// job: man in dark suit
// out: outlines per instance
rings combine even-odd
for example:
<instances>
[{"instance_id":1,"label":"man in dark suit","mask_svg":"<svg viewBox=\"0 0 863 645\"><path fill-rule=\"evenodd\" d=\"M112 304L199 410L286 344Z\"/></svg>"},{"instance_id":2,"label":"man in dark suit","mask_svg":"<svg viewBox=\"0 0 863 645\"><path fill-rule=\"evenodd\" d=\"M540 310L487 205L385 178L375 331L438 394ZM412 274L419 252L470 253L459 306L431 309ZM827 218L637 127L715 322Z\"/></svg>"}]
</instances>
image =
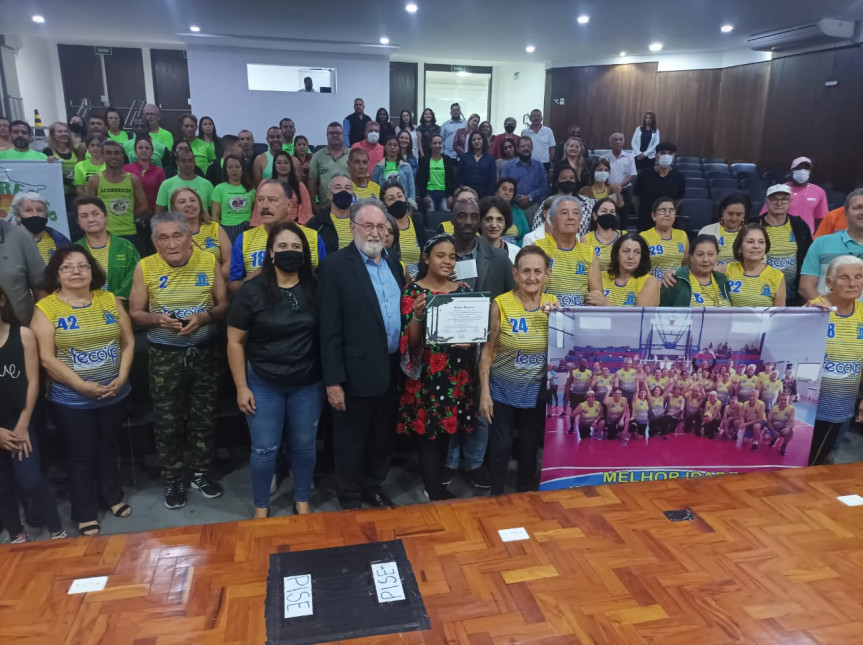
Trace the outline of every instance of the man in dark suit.
<instances>
[{"instance_id":1,"label":"man in dark suit","mask_svg":"<svg viewBox=\"0 0 863 645\"><path fill-rule=\"evenodd\" d=\"M333 409L334 454L340 501L344 509L358 509L363 501L375 507L395 506L381 489L387 473L394 436L397 401L396 390L401 322L400 299L405 279L399 263L389 256L384 246L388 223L381 202L374 198L355 202L350 209L350 226L354 241L343 249L327 257L318 268L318 296L323 369L328 401Z\"/></svg>"},{"instance_id":2,"label":"man in dark suit","mask_svg":"<svg viewBox=\"0 0 863 645\"><path fill-rule=\"evenodd\" d=\"M459 281L467 283L473 291L489 293L492 300L515 287L511 263L506 250L493 248L486 239L478 235L480 222L478 201L475 192L460 188L455 191L455 200L451 214L457 257L456 276ZM464 465L468 478L475 487L485 489L490 487L488 471L483 465L488 439L488 427L486 419L480 418L474 433L451 436L442 483L448 484L454 476L460 464Z\"/></svg>"}]
</instances>

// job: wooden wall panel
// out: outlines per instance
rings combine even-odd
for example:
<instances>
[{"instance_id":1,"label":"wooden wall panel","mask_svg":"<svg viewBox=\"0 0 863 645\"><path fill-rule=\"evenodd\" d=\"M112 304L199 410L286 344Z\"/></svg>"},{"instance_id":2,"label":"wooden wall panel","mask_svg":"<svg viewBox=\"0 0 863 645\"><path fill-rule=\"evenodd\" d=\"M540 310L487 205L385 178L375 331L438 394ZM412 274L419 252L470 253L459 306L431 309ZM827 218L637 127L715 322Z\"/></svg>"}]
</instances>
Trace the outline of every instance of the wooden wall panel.
<instances>
[{"instance_id":1,"label":"wooden wall panel","mask_svg":"<svg viewBox=\"0 0 863 645\"><path fill-rule=\"evenodd\" d=\"M690 70L688 71L660 72L656 74L655 93L654 102L658 128L662 139L676 142L680 155L689 156L712 156L713 140L713 130L719 97L722 70Z\"/></svg>"},{"instance_id":2,"label":"wooden wall panel","mask_svg":"<svg viewBox=\"0 0 863 645\"><path fill-rule=\"evenodd\" d=\"M717 107L711 156L725 157L729 162L750 161L760 158L764 115L767 101L771 68L769 64L758 63L723 69L718 103Z\"/></svg>"}]
</instances>

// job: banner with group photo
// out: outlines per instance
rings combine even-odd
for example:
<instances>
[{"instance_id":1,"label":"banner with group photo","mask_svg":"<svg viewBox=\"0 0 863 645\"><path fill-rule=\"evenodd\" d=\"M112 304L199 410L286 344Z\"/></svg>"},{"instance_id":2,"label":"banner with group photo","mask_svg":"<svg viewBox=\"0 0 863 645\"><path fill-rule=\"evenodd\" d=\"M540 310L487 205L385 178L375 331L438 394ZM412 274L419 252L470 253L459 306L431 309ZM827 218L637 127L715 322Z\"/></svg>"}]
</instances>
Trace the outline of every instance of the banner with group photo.
<instances>
[{"instance_id":1,"label":"banner with group photo","mask_svg":"<svg viewBox=\"0 0 863 645\"><path fill-rule=\"evenodd\" d=\"M816 308L630 308L578 307L551 313L549 327L547 416L540 491L602 484L691 478L806 466L808 460L819 391L829 314Z\"/></svg>"},{"instance_id":2,"label":"banner with group photo","mask_svg":"<svg viewBox=\"0 0 863 645\"><path fill-rule=\"evenodd\" d=\"M37 192L49 202L48 226L69 237L69 229L66 210L63 184L62 165L58 162L51 163L42 161L0 160L0 219L12 220L10 206L15 195L22 192Z\"/></svg>"}]
</instances>

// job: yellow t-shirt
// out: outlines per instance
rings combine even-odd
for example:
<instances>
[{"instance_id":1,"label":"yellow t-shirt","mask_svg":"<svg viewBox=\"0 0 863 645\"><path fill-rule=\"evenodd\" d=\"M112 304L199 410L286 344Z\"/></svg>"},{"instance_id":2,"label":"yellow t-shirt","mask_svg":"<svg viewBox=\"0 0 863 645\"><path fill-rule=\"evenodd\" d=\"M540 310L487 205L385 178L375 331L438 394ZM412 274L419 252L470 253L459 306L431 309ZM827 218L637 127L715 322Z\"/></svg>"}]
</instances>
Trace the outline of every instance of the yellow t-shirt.
<instances>
[{"instance_id":1,"label":"yellow t-shirt","mask_svg":"<svg viewBox=\"0 0 863 645\"><path fill-rule=\"evenodd\" d=\"M222 253L220 243L219 228L219 224L215 222L203 222L200 226L199 232L193 235L193 240L200 250L213 254L216 258L217 265L221 262Z\"/></svg>"},{"instance_id":2,"label":"yellow t-shirt","mask_svg":"<svg viewBox=\"0 0 863 645\"><path fill-rule=\"evenodd\" d=\"M733 262L727 265L726 272L729 281L728 286L732 306L747 307L768 307L773 306L775 298L778 292L783 276L782 272L767 265L759 275L745 275L741 262Z\"/></svg>"},{"instance_id":3,"label":"yellow t-shirt","mask_svg":"<svg viewBox=\"0 0 863 645\"><path fill-rule=\"evenodd\" d=\"M691 297L690 306L695 307L726 307L730 306L729 301L721 291L715 277L711 274L709 285L701 285L694 275L690 272Z\"/></svg>"},{"instance_id":4,"label":"yellow t-shirt","mask_svg":"<svg viewBox=\"0 0 863 645\"><path fill-rule=\"evenodd\" d=\"M608 408L608 416L610 420L617 420L622 416L627 405L627 400L622 395L619 401L615 401L613 397L609 398L607 406Z\"/></svg>"},{"instance_id":5,"label":"yellow t-shirt","mask_svg":"<svg viewBox=\"0 0 863 645\"><path fill-rule=\"evenodd\" d=\"M637 371L633 368L627 369L622 368L617 371L618 382L621 388L624 392L631 392L636 390Z\"/></svg>"},{"instance_id":6,"label":"yellow t-shirt","mask_svg":"<svg viewBox=\"0 0 863 645\"><path fill-rule=\"evenodd\" d=\"M794 412L794 408L791 404L787 404L784 409L780 409L778 405L774 406L771 410L773 427L778 430L785 430Z\"/></svg>"},{"instance_id":7,"label":"yellow t-shirt","mask_svg":"<svg viewBox=\"0 0 863 645\"><path fill-rule=\"evenodd\" d=\"M584 304L584 298L588 290L588 270L594 258L594 254L592 248L586 244L577 242L573 248L569 250L560 249L552 236L548 235L535 243L539 248L543 249L551 259L551 274L544 293L555 295L562 306L580 306Z\"/></svg>"},{"instance_id":8,"label":"yellow t-shirt","mask_svg":"<svg viewBox=\"0 0 863 645\"><path fill-rule=\"evenodd\" d=\"M571 380L570 391L576 394L585 394L590 389L589 386L593 376L592 370L588 369L582 372L581 370L577 369L571 371Z\"/></svg>"},{"instance_id":9,"label":"yellow t-shirt","mask_svg":"<svg viewBox=\"0 0 863 645\"><path fill-rule=\"evenodd\" d=\"M597 397L603 397L613 387L614 379L612 375L604 376L600 374L596 376L596 386L595 386Z\"/></svg>"},{"instance_id":10,"label":"yellow t-shirt","mask_svg":"<svg viewBox=\"0 0 863 645\"><path fill-rule=\"evenodd\" d=\"M713 404L708 399L704 404L704 408L701 421L706 422L719 418L720 413L722 406L722 402L717 399Z\"/></svg>"},{"instance_id":11,"label":"yellow t-shirt","mask_svg":"<svg viewBox=\"0 0 863 645\"><path fill-rule=\"evenodd\" d=\"M688 239L684 230L672 229L670 239L663 239L654 227L640 234L647 244L649 248L651 264L654 270L654 276L661 280L663 274L666 270L675 269L681 266L687 249Z\"/></svg>"},{"instance_id":12,"label":"yellow t-shirt","mask_svg":"<svg viewBox=\"0 0 863 645\"><path fill-rule=\"evenodd\" d=\"M104 246L97 248L93 247L88 244L87 247L91 254L102 269L106 275L106 283L103 287L103 289L107 290L107 281L110 253L111 239L109 235L108 241Z\"/></svg>"},{"instance_id":13,"label":"yellow t-shirt","mask_svg":"<svg viewBox=\"0 0 863 645\"><path fill-rule=\"evenodd\" d=\"M770 241L770 250L767 254L766 263L772 267L782 272L788 282L796 281L797 259L797 243L789 219L786 218L786 222L782 225L778 226L765 225Z\"/></svg>"},{"instance_id":14,"label":"yellow t-shirt","mask_svg":"<svg viewBox=\"0 0 863 645\"><path fill-rule=\"evenodd\" d=\"M619 285L615 279L611 277L607 271L603 271L602 276L602 283L604 294L609 303L614 306L636 306L638 295L647 281L654 278L652 274L647 274L638 278L632 277L623 285Z\"/></svg>"},{"instance_id":15,"label":"yellow t-shirt","mask_svg":"<svg viewBox=\"0 0 863 645\"><path fill-rule=\"evenodd\" d=\"M338 235L338 244L339 251L350 244L353 240L352 234L350 228L350 218L348 217L340 218L332 215L331 219Z\"/></svg>"},{"instance_id":16,"label":"yellow t-shirt","mask_svg":"<svg viewBox=\"0 0 863 645\"><path fill-rule=\"evenodd\" d=\"M404 229L399 228L399 243L401 254L401 260L409 265L415 265L419 263L421 254L421 250L418 245L416 231L414 227L414 223L412 218L408 216L408 227Z\"/></svg>"},{"instance_id":17,"label":"yellow t-shirt","mask_svg":"<svg viewBox=\"0 0 863 645\"><path fill-rule=\"evenodd\" d=\"M722 265L734 262L733 249L733 245L738 235L739 231L730 232L726 231L720 224L717 239L720 248L718 265Z\"/></svg>"},{"instance_id":18,"label":"yellow t-shirt","mask_svg":"<svg viewBox=\"0 0 863 645\"><path fill-rule=\"evenodd\" d=\"M36 243L43 260L47 266L50 259L57 247L51 235L47 231L42 234L41 239Z\"/></svg>"},{"instance_id":19,"label":"yellow t-shirt","mask_svg":"<svg viewBox=\"0 0 863 645\"><path fill-rule=\"evenodd\" d=\"M608 243L603 243L596 237L596 231L590 231L584 237L584 243L591 247L595 255L599 260L600 269L604 272L608 271L610 264L610 259L611 249L614 243L625 231L622 232L618 231L614 239Z\"/></svg>"},{"instance_id":20,"label":"yellow t-shirt","mask_svg":"<svg viewBox=\"0 0 863 645\"><path fill-rule=\"evenodd\" d=\"M648 423L649 419L650 402L646 399L637 398L633 402L633 419L638 423Z\"/></svg>"},{"instance_id":21,"label":"yellow t-shirt","mask_svg":"<svg viewBox=\"0 0 863 645\"><path fill-rule=\"evenodd\" d=\"M369 197L379 198L380 192L380 186L376 183L372 181L369 181L366 187L360 187L355 183L353 183L353 189L357 200L371 198Z\"/></svg>"},{"instance_id":22,"label":"yellow t-shirt","mask_svg":"<svg viewBox=\"0 0 863 645\"><path fill-rule=\"evenodd\" d=\"M600 402L595 400L592 406L586 401L580 403L577 409L582 411L581 418L584 422L591 422L599 418L602 409Z\"/></svg>"}]
</instances>

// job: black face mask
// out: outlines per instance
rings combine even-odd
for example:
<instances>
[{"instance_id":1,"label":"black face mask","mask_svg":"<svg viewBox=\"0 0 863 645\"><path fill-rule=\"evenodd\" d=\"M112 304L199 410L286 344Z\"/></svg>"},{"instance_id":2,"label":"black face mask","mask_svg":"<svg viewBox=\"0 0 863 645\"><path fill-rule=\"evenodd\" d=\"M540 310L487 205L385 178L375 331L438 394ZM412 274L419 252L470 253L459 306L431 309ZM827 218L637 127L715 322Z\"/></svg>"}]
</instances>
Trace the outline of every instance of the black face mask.
<instances>
[{"instance_id":1,"label":"black face mask","mask_svg":"<svg viewBox=\"0 0 863 645\"><path fill-rule=\"evenodd\" d=\"M286 273L296 273L304 266L304 256L302 251L290 250L284 251L278 251L274 253L273 260L274 265L280 270Z\"/></svg>"},{"instance_id":2,"label":"black face mask","mask_svg":"<svg viewBox=\"0 0 863 645\"><path fill-rule=\"evenodd\" d=\"M576 182L572 181L562 181L557 184L559 194L560 193L574 193L577 187Z\"/></svg>"},{"instance_id":3,"label":"black face mask","mask_svg":"<svg viewBox=\"0 0 863 645\"><path fill-rule=\"evenodd\" d=\"M84 132L84 128L83 124L73 123L72 123L68 125L69 130L75 133L79 134L83 134Z\"/></svg>"},{"instance_id":4,"label":"black face mask","mask_svg":"<svg viewBox=\"0 0 863 645\"><path fill-rule=\"evenodd\" d=\"M511 124L505 124L504 127L505 132L508 133L512 134L515 130L515 126Z\"/></svg>"},{"instance_id":5,"label":"black face mask","mask_svg":"<svg viewBox=\"0 0 863 645\"><path fill-rule=\"evenodd\" d=\"M605 229L612 229L616 228L617 224L617 217L612 213L605 213L597 217L597 224L601 227Z\"/></svg>"},{"instance_id":6,"label":"black face mask","mask_svg":"<svg viewBox=\"0 0 863 645\"><path fill-rule=\"evenodd\" d=\"M32 234L38 234L43 232L47 226L47 219L39 216L23 218L20 220L23 227Z\"/></svg>"},{"instance_id":7,"label":"black face mask","mask_svg":"<svg viewBox=\"0 0 863 645\"><path fill-rule=\"evenodd\" d=\"M353 194L348 191L344 190L333 193L332 200L333 203L338 209L343 210L349 208L353 201Z\"/></svg>"},{"instance_id":8,"label":"black face mask","mask_svg":"<svg viewBox=\"0 0 863 645\"><path fill-rule=\"evenodd\" d=\"M407 202L400 201L396 201L387 207L388 212L395 218L399 219L403 217L407 214L408 210L408 206Z\"/></svg>"}]
</instances>

